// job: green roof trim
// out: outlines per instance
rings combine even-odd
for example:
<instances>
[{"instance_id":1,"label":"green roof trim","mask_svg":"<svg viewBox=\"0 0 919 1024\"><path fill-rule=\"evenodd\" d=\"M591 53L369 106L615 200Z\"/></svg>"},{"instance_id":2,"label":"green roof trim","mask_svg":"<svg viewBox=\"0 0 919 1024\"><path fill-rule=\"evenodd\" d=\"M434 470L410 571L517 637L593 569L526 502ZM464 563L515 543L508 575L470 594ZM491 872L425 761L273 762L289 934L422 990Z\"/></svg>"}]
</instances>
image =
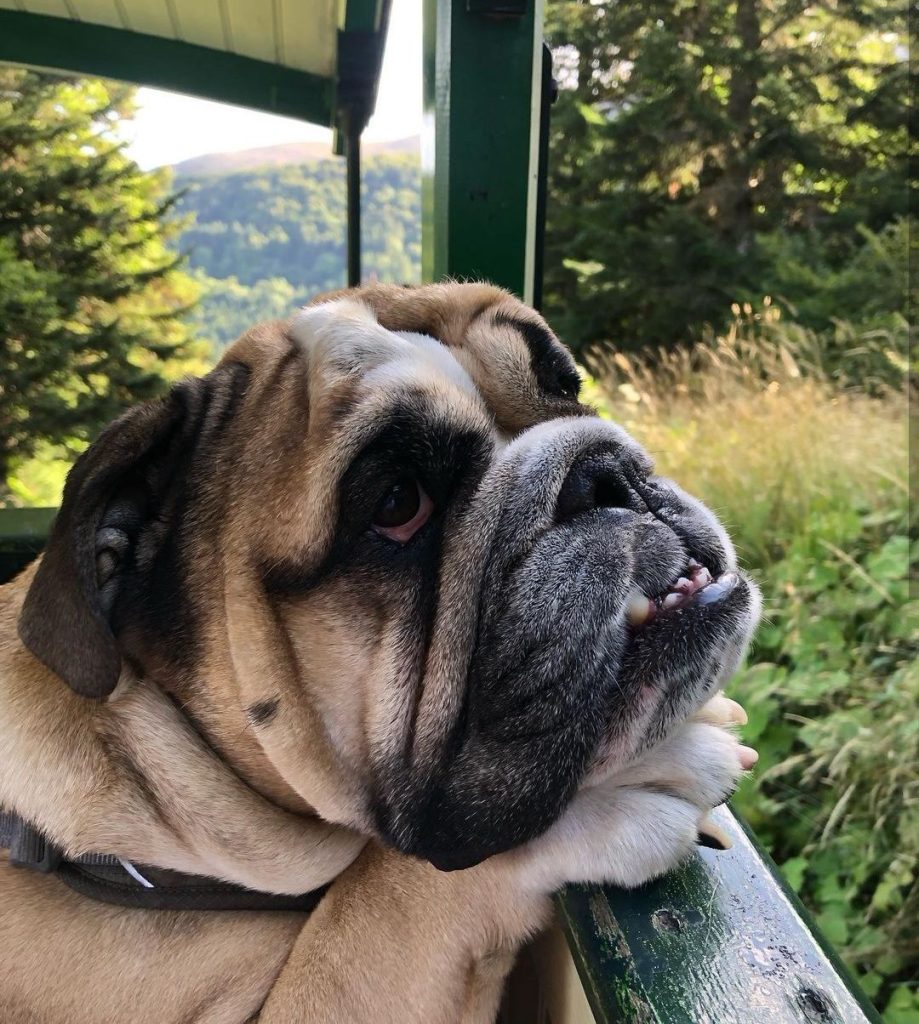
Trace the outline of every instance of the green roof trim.
<instances>
[{"instance_id":1,"label":"green roof trim","mask_svg":"<svg viewBox=\"0 0 919 1024\"><path fill-rule=\"evenodd\" d=\"M201 46L140 33L66 19L0 9L0 61L116 79L165 89L298 119L325 126L332 125L334 81L310 73Z\"/></svg>"}]
</instances>

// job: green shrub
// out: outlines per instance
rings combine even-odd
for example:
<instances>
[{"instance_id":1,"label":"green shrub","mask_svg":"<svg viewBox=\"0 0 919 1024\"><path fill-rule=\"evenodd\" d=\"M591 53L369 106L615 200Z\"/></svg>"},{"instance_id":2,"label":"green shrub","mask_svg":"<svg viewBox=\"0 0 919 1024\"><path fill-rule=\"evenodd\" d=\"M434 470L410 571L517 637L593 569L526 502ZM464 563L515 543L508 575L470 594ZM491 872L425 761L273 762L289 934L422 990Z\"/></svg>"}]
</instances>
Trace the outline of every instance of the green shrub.
<instances>
[{"instance_id":1,"label":"green shrub","mask_svg":"<svg viewBox=\"0 0 919 1024\"><path fill-rule=\"evenodd\" d=\"M915 775L919 757L919 667L919 603L908 596L907 569L919 559L919 545L910 548L907 518L906 402L892 384L905 376L899 340L838 324L840 336L858 340L857 351L829 366L816 334L766 310L736 309L732 329L699 345L640 359L620 354L607 359L588 391L603 413L618 420L651 450L660 469L715 507L732 533L743 562L762 582L766 615L747 665L731 685L731 693L743 702L751 719L743 735L761 751L759 766L734 800L890 1024L917 1024L919 1009L908 983L917 961L917 891L915 878L919 849ZM867 388L865 365L882 366Z\"/></svg>"},{"instance_id":2,"label":"green shrub","mask_svg":"<svg viewBox=\"0 0 919 1024\"><path fill-rule=\"evenodd\" d=\"M832 243L817 232L777 232L760 236L757 241L769 273L760 284L780 301L796 321L820 332L826 332L840 321L860 324L865 328L887 328L909 308L915 308L916 292L908 297L910 237L916 226L909 218L903 217L892 222L876 233L861 225L849 236L844 259L832 251Z\"/></svg>"},{"instance_id":3,"label":"green shrub","mask_svg":"<svg viewBox=\"0 0 919 1024\"><path fill-rule=\"evenodd\" d=\"M744 736L761 751L761 769L742 786L734 801L769 848L825 933L856 971L869 996L888 1006L899 982L907 982L916 959L917 865L919 858L916 767L919 762L919 661L919 602L908 598L907 564L919 562L919 547L910 552L905 510L892 504L885 512L862 510L861 529L841 548L827 539L819 516L793 542L787 556L762 574L770 618L760 629L750 666L733 682L732 692L746 706L750 719Z\"/></svg>"}]
</instances>

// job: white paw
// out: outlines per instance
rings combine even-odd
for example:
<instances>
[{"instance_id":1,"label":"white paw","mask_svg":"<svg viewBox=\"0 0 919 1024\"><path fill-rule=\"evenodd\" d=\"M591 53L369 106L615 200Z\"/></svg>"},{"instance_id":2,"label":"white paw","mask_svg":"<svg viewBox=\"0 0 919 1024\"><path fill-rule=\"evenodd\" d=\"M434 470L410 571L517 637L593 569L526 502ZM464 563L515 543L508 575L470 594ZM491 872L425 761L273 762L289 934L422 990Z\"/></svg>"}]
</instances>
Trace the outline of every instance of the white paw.
<instances>
[{"instance_id":1,"label":"white paw","mask_svg":"<svg viewBox=\"0 0 919 1024\"><path fill-rule=\"evenodd\" d=\"M730 728L746 720L740 707L719 694L668 738L630 766L579 792L556 824L544 836L501 857L527 887L549 892L568 882L602 882L631 887L668 872L693 850L702 832L711 845L727 845L716 826L706 820L708 812L731 795L744 771L755 763L756 753L740 743Z\"/></svg>"}]
</instances>

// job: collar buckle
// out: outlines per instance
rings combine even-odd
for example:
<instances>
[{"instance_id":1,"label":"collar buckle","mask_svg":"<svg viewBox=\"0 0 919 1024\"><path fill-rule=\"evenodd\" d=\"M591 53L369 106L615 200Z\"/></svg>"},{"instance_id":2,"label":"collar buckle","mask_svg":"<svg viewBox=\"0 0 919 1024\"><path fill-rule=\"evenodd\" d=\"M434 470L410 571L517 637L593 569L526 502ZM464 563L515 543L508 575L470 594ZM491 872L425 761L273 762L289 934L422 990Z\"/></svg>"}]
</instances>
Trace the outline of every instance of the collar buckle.
<instances>
[{"instance_id":1,"label":"collar buckle","mask_svg":"<svg viewBox=\"0 0 919 1024\"><path fill-rule=\"evenodd\" d=\"M19 818L14 825L9 848L9 863L17 867L33 870L40 873L49 874L57 870L63 859L62 851L31 825Z\"/></svg>"}]
</instances>

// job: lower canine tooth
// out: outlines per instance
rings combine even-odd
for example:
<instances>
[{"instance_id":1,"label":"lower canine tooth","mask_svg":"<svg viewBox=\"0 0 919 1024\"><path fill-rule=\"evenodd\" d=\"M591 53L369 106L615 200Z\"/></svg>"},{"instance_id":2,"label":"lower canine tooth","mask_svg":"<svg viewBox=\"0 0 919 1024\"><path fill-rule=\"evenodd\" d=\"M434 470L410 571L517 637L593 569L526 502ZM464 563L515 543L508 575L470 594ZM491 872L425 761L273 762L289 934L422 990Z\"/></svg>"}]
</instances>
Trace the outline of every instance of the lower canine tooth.
<instances>
[{"instance_id":1,"label":"lower canine tooth","mask_svg":"<svg viewBox=\"0 0 919 1024\"><path fill-rule=\"evenodd\" d=\"M626 616L628 621L631 625L636 626L643 624L649 617L651 613L651 601L643 594L639 591L635 591L630 597L627 603Z\"/></svg>"},{"instance_id":2,"label":"lower canine tooth","mask_svg":"<svg viewBox=\"0 0 919 1024\"><path fill-rule=\"evenodd\" d=\"M677 593L671 593L664 598L662 606L664 609L668 609L676 607L682 604L683 596Z\"/></svg>"}]
</instances>

